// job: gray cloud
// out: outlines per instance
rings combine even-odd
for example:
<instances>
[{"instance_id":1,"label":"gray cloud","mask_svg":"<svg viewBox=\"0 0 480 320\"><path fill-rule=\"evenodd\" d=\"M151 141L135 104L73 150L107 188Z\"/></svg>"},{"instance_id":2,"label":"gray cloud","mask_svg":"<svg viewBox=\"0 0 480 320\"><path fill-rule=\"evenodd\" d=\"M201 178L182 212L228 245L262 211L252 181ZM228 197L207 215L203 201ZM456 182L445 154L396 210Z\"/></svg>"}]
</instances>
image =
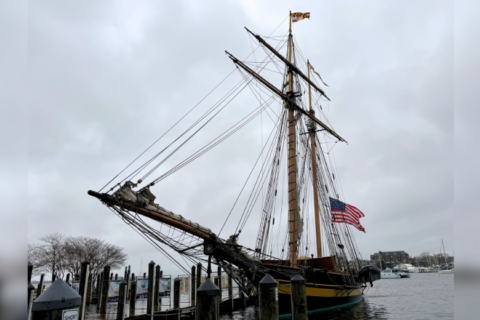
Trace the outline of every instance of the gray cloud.
<instances>
[{"instance_id":1,"label":"gray cloud","mask_svg":"<svg viewBox=\"0 0 480 320\"><path fill-rule=\"evenodd\" d=\"M204 96L234 68L224 49L243 59L251 53L251 44L243 26L266 36L283 20L291 4L287 2L243 3L210 2L202 1L202 5L191 2L158 3L154 2L67 2L31 3L29 10L29 202L29 241L36 241L42 234L59 231L69 234L99 237L125 248L130 256L129 262L136 273L142 258L144 268L152 258L174 275L177 271L161 255L98 202L86 195L88 189L99 189ZM339 3L301 3L302 11L311 11L311 19L295 24L295 35L300 48L330 86L326 91L333 101L323 106L333 126L350 143L336 145L334 152L345 200L361 209L367 215L362 221L368 233L358 233L357 241L364 256L379 250L404 250L415 256L425 250L438 251L443 237L449 253L453 252L453 17L449 1L399 2L370 1L360 3L352 1ZM256 120L212 151L153 188L158 203L172 211L208 226L215 231L219 230L261 148L260 119ZM153 176L158 176L259 105L247 88L218 118ZM237 72L182 123L184 127L193 121L241 77ZM252 226L243 233L241 241L253 247L258 223L252 213ZM242 207L240 203L222 235L226 236L235 229ZM163 138L156 151L181 132L177 129ZM273 124L263 116L264 138ZM287 27L286 20L276 34L283 35Z\"/></svg>"}]
</instances>

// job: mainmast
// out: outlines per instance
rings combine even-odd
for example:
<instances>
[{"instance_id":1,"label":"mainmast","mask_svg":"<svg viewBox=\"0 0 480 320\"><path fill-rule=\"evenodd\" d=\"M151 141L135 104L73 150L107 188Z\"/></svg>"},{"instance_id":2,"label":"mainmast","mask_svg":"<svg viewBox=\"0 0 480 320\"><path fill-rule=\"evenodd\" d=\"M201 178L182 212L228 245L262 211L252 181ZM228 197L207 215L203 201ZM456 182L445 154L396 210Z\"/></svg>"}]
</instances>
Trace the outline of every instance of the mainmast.
<instances>
[{"instance_id":1,"label":"mainmast","mask_svg":"<svg viewBox=\"0 0 480 320\"><path fill-rule=\"evenodd\" d=\"M293 266L297 264L298 247L299 219L299 209L297 203L297 183L296 144L295 111L307 117L316 125L318 124L322 129L340 141L346 141L334 131L324 123L315 117L313 111L309 111L305 110L296 103L293 82L294 78L293 73L309 83L309 93L312 87L323 96L327 99L330 100L325 94L322 89L315 84L300 70L292 62L293 51L292 36L292 17L290 12L288 47L288 57L283 56L263 39L246 28L247 31L284 63L288 68L288 92L284 93L282 90L277 88L257 73L227 51L226 52L235 64L240 67L256 79L275 94L282 98L288 111L288 190L289 212L289 263ZM318 230L317 242L317 246L321 251L320 235ZM319 218L319 205L317 201L315 210L316 212L316 218ZM316 162L313 157L314 175L316 180ZM315 192L315 196L318 197L318 193L316 189L317 184L315 180L314 184ZM319 221L317 221L317 230L320 229ZM315 134L311 143L314 145L315 141ZM322 257L322 252L318 251L318 256ZM313 147L312 157L316 155Z\"/></svg>"},{"instance_id":2,"label":"mainmast","mask_svg":"<svg viewBox=\"0 0 480 320\"><path fill-rule=\"evenodd\" d=\"M294 112L295 108L293 104L294 97L293 88L293 79L292 68L289 67L288 72L288 90L287 94L288 98L287 102L288 114L288 189L289 211L289 238L290 256L289 258L291 267L292 266L297 264L297 249L298 245L297 241L298 235L297 228L297 197L296 156L296 136ZM292 22L291 11L289 17L290 24L289 25L288 52L288 61L292 64Z\"/></svg>"},{"instance_id":3,"label":"mainmast","mask_svg":"<svg viewBox=\"0 0 480 320\"><path fill-rule=\"evenodd\" d=\"M320 224L319 206L318 195L317 172L316 157L315 138L316 124L311 120L308 127L311 139L312 174L314 206L315 221L316 237L317 257L322 257L321 231ZM314 112L312 108L311 97L311 86L309 83L309 111L313 116ZM310 79L310 66L309 61L307 61L308 75L308 79Z\"/></svg>"}]
</instances>

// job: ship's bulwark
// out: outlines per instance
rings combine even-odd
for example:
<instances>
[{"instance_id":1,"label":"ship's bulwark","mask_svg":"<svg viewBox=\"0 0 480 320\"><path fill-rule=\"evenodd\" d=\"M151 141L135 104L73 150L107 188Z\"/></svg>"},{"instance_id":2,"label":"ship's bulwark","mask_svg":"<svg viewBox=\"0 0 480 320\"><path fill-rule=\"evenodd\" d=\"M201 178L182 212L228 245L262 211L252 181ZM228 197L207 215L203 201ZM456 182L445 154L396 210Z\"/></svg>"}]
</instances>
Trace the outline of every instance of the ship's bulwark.
<instances>
[{"instance_id":1,"label":"ship's bulwark","mask_svg":"<svg viewBox=\"0 0 480 320\"><path fill-rule=\"evenodd\" d=\"M343 290L343 293L338 290L330 289L331 291L328 296L314 295L307 295L307 307L309 312L317 310L329 308L344 305L350 303L357 302L363 299L362 289L357 289L352 291L348 291ZM280 293L280 289L279 288L279 315L287 315L292 313L291 304L291 294ZM335 294L339 294L336 297Z\"/></svg>"}]
</instances>

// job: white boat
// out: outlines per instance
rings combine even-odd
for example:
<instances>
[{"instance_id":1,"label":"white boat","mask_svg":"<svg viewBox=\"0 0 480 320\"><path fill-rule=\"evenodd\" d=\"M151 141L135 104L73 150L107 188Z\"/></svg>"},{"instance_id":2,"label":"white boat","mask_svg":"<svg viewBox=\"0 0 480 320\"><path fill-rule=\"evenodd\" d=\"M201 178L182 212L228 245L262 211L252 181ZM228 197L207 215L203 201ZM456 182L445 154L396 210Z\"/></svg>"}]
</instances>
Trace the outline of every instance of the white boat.
<instances>
[{"instance_id":1,"label":"white boat","mask_svg":"<svg viewBox=\"0 0 480 320\"><path fill-rule=\"evenodd\" d=\"M408 271L404 271L401 269L395 268L391 271L394 273L398 275L402 278L409 278L411 277L409 272Z\"/></svg>"},{"instance_id":2,"label":"white boat","mask_svg":"<svg viewBox=\"0 0 480 320\"><path fill-rule=\"evenodd\" d=\"M400 264L396 266L395 265L394 269L397 269L403 272L410 273L418 272L417 268L416 268L411 264Z\"/></svg>"},{"instance_id":3,"label":"white boat","mask_svg":"<svg viewBox=\"0 0 480 320\"><path fill-rule=\"evenodd\" d=\"M454 269L448 269L448 263L446 259L445 247L444 246L443 240L442 238L441 251L443 248L443 255L445 264L447 268L446 270L438 270L438 274L452 274L454 273Z\"/></svg>"},{"instance_id":4,"label":"white boat","mask_svg":"<svg viewBox=\"0 0 480 320\"><path fill-rule=\"evenodd\" d=\"M440 270L439 269L438 274L454 274L454 269L449 269L451 270Z\"/></svg>"},{"instance_id":5,"label":"white boat","mask_svg":"<svg viewBox=\"0 0 480 320\"><path fill-rule=\"evenodd\" d=\"M387 268L387 269L381 272L381 279L399 279L402 277L398 274L391 271L393 270Z\"/></svg>"}]
</instances>

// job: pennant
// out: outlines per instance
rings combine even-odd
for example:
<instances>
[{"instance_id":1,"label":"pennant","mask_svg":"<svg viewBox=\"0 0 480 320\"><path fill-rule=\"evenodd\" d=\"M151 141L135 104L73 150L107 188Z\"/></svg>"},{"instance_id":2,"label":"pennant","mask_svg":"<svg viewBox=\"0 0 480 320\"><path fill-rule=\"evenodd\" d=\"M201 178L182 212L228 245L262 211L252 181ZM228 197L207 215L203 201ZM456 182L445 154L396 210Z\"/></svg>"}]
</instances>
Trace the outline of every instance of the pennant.
<instances>
[{"instance_id":1,"label":"pennant","mask_svg":"<svg viewBox=\"0 0 480 320\"><path fill-rule=\"evenodd\" d=\"M297 22L304 19L308 18L308 19L310 18L310 14L309 12L305 13L301 13L297 12L298 13L293 13L291 14L292 22Z\"/></svg>"},{"instance_id":2,"label":"pennant","mask_svg":"<svg viewBox=\"0 0 480 320\"><path fill-rule=\"evenodd\" d=\"M310 67L313 72L317 75L324 85L328 87L328 84L325 83L318 72L316 72L311 64L309 64Z\"/></svg>"}]
</instances>

